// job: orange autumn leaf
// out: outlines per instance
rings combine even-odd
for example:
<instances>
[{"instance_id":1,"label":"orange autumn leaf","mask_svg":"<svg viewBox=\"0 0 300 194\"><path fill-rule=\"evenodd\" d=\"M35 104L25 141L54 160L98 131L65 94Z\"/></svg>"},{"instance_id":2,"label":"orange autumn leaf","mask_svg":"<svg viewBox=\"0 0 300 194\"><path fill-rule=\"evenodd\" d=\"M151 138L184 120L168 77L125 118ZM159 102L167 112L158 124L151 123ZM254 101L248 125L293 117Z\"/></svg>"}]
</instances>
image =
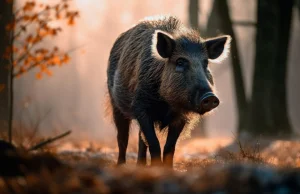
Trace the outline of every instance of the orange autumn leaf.
<instances>
[{"instance_id":1,"label":"orange autumn leaf","mask_svg":"<svg viewBox=\"0 0 300 194\"><path fill-rule=\"evenodd\" d=\"M39 72L37 73L36 74L36 79L41 79L42 78L42 74Z\"/></svg>"},{"instance_id":2,"label":"orange autumn leaf","mask_svg":"<svg viewBox=\"0 0 300 194\"><path fill-rule=\"evenodd\" d=\"M42 40L42 36L38 35L37 34L35 38L34 36L32 43L35 44L41 41Z\"/></svg>"},{"instance_id":3,"label":"orange autumn leaf","mask_svg":"<svg viewBox=\"0 0 300 194\"><path fill-rule=\"evenodd\" d=\"M45 70L45 71L48 76L52 76L53 75L52 71L51 71L48 69Z\"/></svg>"},{"instance_id":4,"label":"orange autumn leaf","mask_svg":"<svg viewBox=\"0 0 300 194\"><path fill-rule=\"evenodd\" d=\"M26 72L25 68L21 66L19 69L20 72L22 73Z\"/></svg>"},{"instance_id":5,"label":"orange autumn leaf","mask_svg":"<svg viewBox=\"0 0 300 194\"><path fill-rule=\"evenodd\" d=\"M59 10L59 4L55 6L55 9L57 13Z\"/></svg>"},{"instance_id":6,"label":"orange autumn leaf","mask_svg":"<svg viewBox=\"0 0 300 194\"><path fill-rule=\"evenodd\" d=\"M16 59L16 60L20 62L23 61L23 66L26 67L30 66L34 61L34 57L30 56L26 56L28 57L25 57L25 59L21 60L21 57Z\"/></svg>"},{"instance_id":7,"label":"orange autumn leaf","mask_svg":"<svg viewBox=\"0 0 300 194\"><path fill-rule=\"evenodd\" d=\"M44 29L40 29L42 30L39 30L38 35L42 37L47 35L48 33L48 31Z\"/></svg>"},{"instance_id":8,"label":"orange autumn leaf","mask_svg":"<svg viewBox=\"0 0 300 194\"><path fill-rule=\"evenodd\" d=\"M53 36L57 35L57 30L55 29L50 29L48 33Z\"/></svg>"},{"instance_id":9,"label":"orange autumn leaf","mask_svg":"<svg viewBox=\"0 0 300 194\"><path fill-rule=\"evenodd\" d=\"M24 15L23 18L24 22L25 21L31 20L31 17L28 15Z\"/></svg>"},{"instance_id":10,"label":"orange autumn leaf","mask_svg":"<svg viewBox=\"0 0 300 194\"><path fill-rule=\"evenodd\" d=\"M28 43L32 43L33 41L34 40L32 35L31 34L27 36L26 41Z\"/></svg>"},{"instance_id":11,"label":"orange autumn leaf","mask_svg":"<svg viewBox=\"0 0 300 194\"><path fill-rule=\"evenodd\" d=\"M55 64L59 64L57 65L61 64L61 61L59 57L58 56L54 56L52 59L52 62Z\"/></svg>"},{"instance_id":12,"label":"orange autumn leaf","mask_svg":"<svg viewBox=\"0 0 300 194\"><path fill-rule=\"evenodd\" d=\"M31 1L27 2L26 3L23 8L23 9L24 12L28 11L32 11L33 10L35 6L35 2L33 1L29 2Z\"/></svg>"},{"instance_id":13,"label":"orange autumn leaf","mask_svg":"<svg viewBox=\"0 0 300 194\"><path fill-rule=\"evenodd\" d=\"M31 21L33 21L37 20L38 16L39 15L35 14L31 17Z\"/></svg>"},{"instance_id":14,"label":"orange autumn leaf","mask_svg":"<svg viewBox=\"0 0 300 194\"><path fill-rule=\"evenodd\" d=\"M36 50L35 49L35 54L44 54L44 55L48 53L49 51L49 50L44 48L40 48Z\"/></svg>"},{"instance_id":15,"label":"orange autumn leaf","mask_svg":"<svg viewBox=\"0 0 300 194\"><path fill-rule=\"evenodd\" d=\"M67 9L69 6L66 2L63 6L64 9Z\"/></svg>"},{"instance_id":16,"label":"orange autumn leaf","mask_svg":"<svg viewBox=\"0 0 300 194\"><path fill-rule=\"evenodd\" d=\"M44 55L42 54L37 54L37 56L35 58L36 61L39 62L43 60L44 59Z\"/></svg>"},{"instance_id":17,"label":"orange autumn leaf","mask_svg":"<svg viewBox=\"0 0 300 194\"><path fill-rule=\"evenodd\" d=\"M73 26L75 22L74 21L74 17L70 17L68 21L68 25L72 26L72 24Z\"/></svg>"},{"instance_id":18,"label":"orange autumn leaf","mask_svg":"<svg viewBox=\"0 0 300 194\"><path fill-rule=\"evenodd\" d=\"M68 54L65 54L62 60L62 63L68 63L70 60L70 58Z\"/></svg>"},{"instance_id":19,"label":"orange autumn leaf","mask_svg":"<svg viewBox=\"0 0 300 194\"><path fill-rule=\"evenodd\" d=\"M39 66L42 72L46 72L47 68L48 67L44 64L40 64L37 66Z\"/></svg>"},{"instance_id":20,"label":"orange autumn leaf","mask_svg":"<svg viewBox=\"0 0 300 194\"><path fill-rule=\"evenodd\" d=\"M56 19L59 19L57 20L61 19L61 15L58 11L55 15Z\"/></svg>"},{"instance_id":21,"label":"orange autumn leaf","mask_svg":"<svg viewBox=\"0 0 300 194\"><path fill-rule=\"evenodd\" d=\"M28 66L30 63L29 59L27 58L25 59L23 64L25 65L23 66Z\"/></svg>"}]
</instances>

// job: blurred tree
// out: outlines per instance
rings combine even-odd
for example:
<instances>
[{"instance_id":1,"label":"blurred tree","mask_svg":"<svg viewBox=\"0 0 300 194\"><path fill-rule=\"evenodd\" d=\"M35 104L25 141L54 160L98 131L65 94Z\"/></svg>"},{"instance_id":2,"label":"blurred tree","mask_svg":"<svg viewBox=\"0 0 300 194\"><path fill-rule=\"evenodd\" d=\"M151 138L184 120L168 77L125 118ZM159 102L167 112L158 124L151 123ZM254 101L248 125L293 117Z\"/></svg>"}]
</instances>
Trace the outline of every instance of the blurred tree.
<instances>
[{"instance_id":1,"label":"blurred tree","mask_svg":"<svg viewBox=\"0 0 300 194\"><path fill-rule=\"evenodd\" d=\"M292 14L293 0L288 0L284 1L278 0L258 0L257 7L257 24L256 45L255 66L252 91L252 99L250 109L250 119L246 130L253 134L266 134L271 135L290 134L292 131L288 116L286 92L287 68L288 47L290 36Z\"/></svg>"},{"instance_id":2,"label":"blurred tree","mask_svg":"<svg viewBox=\"0 0 300 194\"><path fill-rule=\"evenodd\" d=\"M296 5L298 8L298 13L300 19L300 0L297 0Z\"/></svg>"},{"instance_id":3,"label":"blurred tree","mask_svg":"<svg viewBox=\"0 0 300 194\"><path fill-rule=\"evenodd\" d=\"M208 35L213 36L220 33L232 35L233 40L231 46L231 56L234 82L237 102L238 120L238 133L247 132L254 135L259 135L261 134L273 136L284 134L290 134L292 131L289 120L287 108L286 90L287 68L288 45L289 41L292 15L293 0L284 1L258 0L257 9L257 26L255 66L253 79L251 99L247 100L245 90L241 64L237 44L237 40L233 28L233 23L230 18L230 12L227 1L220 1L214 0L213 7L208 23ZM255 25L250 22L237 22L237 24L246 25Z\"/></svg>"},{"instance_id":4,"label":"blurred tree","mask_svg":"<svg viewBox=\"0 0 300 194\"><path fill-rule=\"evenodd\" d=\"M64 19L66 20L68 25L73 25L76 18L79 16L78 11L73 11L69 10L69 0L60 0L58 3L49 5L43 3L39 4L34 1L27 1L17 10L13 10L14 0L2 0L0 4L0 8L2 15L0 19L1 24L0 33L4 43L0 47L1 60L0 69L0 89L2 88L3 94L0 93L0 129L4 130L8 130L8 137L10 142L12 138L11 131L12 131L13 89L13 78L18 77L33 69L38 70L36 73L36 78L41 79L43 74L52 75L50 68L54 66L60 66L69 62L69 54L60 50L55 44L51 49L48 45L42 44L49 38L57 36L62 31L61 24L53 24L53 22ZM7 121L2 123L8 123L6 127L1 124L1 120Z\"/></svg>"},{"instance_id":5,"label":"blurred tree","mask_svg":"<svg viewBox=\"0 0 300 194\"><path fill-rule=\"evenodd\" d=\"M188 9L189 17L189 22L191 27L198 30L199 28L199 16L198 18L199 10L199 0L189 0L189 11ZM201 118L201 120L197 126L196 126L194 131L193 129L193 136L199 136L203 137L207 134L205 134L206 129L206 125L205 118Z\"/></svg>"},{"instance_id":6,"label":"blurred tree","mask_svg":"<svg viewBox=\"0 0 300 194\"><path fill-rule=\"evenodd\" d=\"M189 22L191 27L195 29L198 29L199 25L199 20L198 16L199 10L199 0L189 0Z\"/></svg>"},{"instance_id":7,"label":"blurred tree","mask_svg":"<svg viewBox=\"0 0 300 194\"><path fill-rule=\"evenodd\" d=\"M12 87L11 79L12 81L12 72L10 66L10 62L11 58L4 58L5 52L6 54L6 49L10 47L12 44L10 36L11 36L11 32L10 32L6 30L6 26L10 24L13 20L14 15L13 12L13 4L11 1L5 0L1 0L0 3L0 43L1 41L0 48L0 133L8 131L9 128L10 112L9 106L11 98L11 92L10 88Z\"/></svg>"},{"instance_id":8,"label":"blurred tree","mask_svg":"<svg viewBox=\"0 0 300 194\"><path fill-rule=\"evenodd\" d=\"M247 101L244 84L244 79L243 79L241 62L237 44L237 39L234 32L233 27L232 21L230 17L230 12L227 0L215 0L213 4L212 9L210 16L208 20L207 27L206 36L215 36L221 33L225 34L229 34L232 38L231 47L231 62L233 73L233 81L235 88L235 94L237 103L236 107L238 112L238 129L246 128L245 127L247 120L247 108L248 106Z\"/></svg>"}]
</instances>

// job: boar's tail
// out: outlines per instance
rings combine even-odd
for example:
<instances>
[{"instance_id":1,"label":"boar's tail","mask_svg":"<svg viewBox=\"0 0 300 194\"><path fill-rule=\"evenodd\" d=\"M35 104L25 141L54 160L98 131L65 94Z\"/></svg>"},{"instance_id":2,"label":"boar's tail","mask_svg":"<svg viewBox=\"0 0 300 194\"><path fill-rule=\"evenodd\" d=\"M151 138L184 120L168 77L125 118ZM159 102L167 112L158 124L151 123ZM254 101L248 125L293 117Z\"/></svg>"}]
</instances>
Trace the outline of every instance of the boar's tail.
<instances>
[{"instance_id":1,"label":"boar's tail","mask_svg":"<svg viewBox=\"0 0 300 194\"><path fill-rule=\"evenodd\" d=\"M108 89L106 89L104 98L104 118L108 120L111 124L113 121L112 111L112 107L111 100L109 94Z\"/></svg>"}]
</instances>

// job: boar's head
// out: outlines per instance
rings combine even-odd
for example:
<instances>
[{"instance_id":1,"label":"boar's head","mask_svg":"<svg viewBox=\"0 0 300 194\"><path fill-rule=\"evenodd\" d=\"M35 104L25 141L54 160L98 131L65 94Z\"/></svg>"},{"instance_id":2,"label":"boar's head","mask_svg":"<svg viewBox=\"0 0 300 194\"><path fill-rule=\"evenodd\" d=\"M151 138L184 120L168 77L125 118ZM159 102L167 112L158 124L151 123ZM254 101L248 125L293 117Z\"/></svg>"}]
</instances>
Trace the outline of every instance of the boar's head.
<instances>
[{"instance_id":1,"label":"boar's head","mask_svg":"<svg viewBox=\"0 0 300 194\"><path fill-rule=\"evenodd\" d=\"M214 83L212 75L209 68L209 63L214 62L220 62L228 56L231 38L230 36L225 35L203 40L195 31L187 31L172 35L166 32L160 30L156 30L152 39L152 55L158 60L164 61L163 65L164 65L161 77L161 82L159 92L162 98L170 104L173 108L185 111L190 111L198 113L202 115L210 111L219 105L219 100L214 91Z\"/></svg>"}]
</instances>

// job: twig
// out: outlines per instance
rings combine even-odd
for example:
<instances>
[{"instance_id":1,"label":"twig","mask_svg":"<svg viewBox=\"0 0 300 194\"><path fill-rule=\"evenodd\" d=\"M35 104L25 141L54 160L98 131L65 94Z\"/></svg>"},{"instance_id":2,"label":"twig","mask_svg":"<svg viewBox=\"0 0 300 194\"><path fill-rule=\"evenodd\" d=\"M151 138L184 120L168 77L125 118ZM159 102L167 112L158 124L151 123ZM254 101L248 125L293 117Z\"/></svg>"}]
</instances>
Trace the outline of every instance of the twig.
<instances>
[{"instance_id":1,"label":"twig","mask_svg":"<svg viewBox=\"0 0 300 194\"><path fill-rule=\"evenodd\" d=\"M248 157L242 145L240 140L238 139L237 138L237 143L240 149L240 152L243 158L247 158Z\"/></svg>"},{"instance_id":2,"label":"twig","mask_svg":"<svg viewBox=\"0 0 300 194\"><path fill-rule=\"evenodd\" d=\"M21 75L25 72L28 72L36 67L40 64L46 61L48 59L44 59L44 60L38 62L31 65L26 69L24 69L24 72L22 71L21 70L13 74L13 77L16 77ZM66 52L66 54L70 54L78 49L79 49L85 46L85 44L84 44L80 46L79 46L69 50L69 51Z\"/></svg>"},{"instance_id":3,"label":"twig","mask_svg":"<svg viewBox=\"0 0 300 194\"><path fill-rule=\"evenodd\" d=\"M53 5L55 6L49 7L49 9L44 8L44 9L37 13L36 14L37 17L40 16L46 12L51 10L56 9L54 8L58 5ZM22 27L14 36L14 38L18 37L23 31ZM22 26L25 28L34 23L31 21L30 21L28 22L24 25ZM25 16L18 18L16 19L16 23L20 22L23 18ZM59 11L59 12L63 10L62 7Z\"/></svg>"},{"instance_id":4,"label":"twig","mask_svg":"<svg viewBox=\"0 0 300 194\"><path fill-rule=\"evenodd\" d=\"M53 142L66 136L70 134L71 132L72 131L68 131L64 133L55 137L47 139L47 140L41 142L34 146L29 149L29 151L37 150L38 149L44 147L44 146Z\"/></svg>"},{"instance_id":5,"label":"twig","mask_svg":"<svg viewBox=\"0 0 300 194\"><path fill-rule=\"evenodd\" d=\"M31 121L31 125L33 128L33 132L29 135L28 142L32 142L33 138L34 138L39 130L39 128L41 124L44 120L49 115L51 111L51 109L49 109L44 116L38 118L35 124L34 125L32 119L30 119Z\"/></svg>"}]
</instances>

